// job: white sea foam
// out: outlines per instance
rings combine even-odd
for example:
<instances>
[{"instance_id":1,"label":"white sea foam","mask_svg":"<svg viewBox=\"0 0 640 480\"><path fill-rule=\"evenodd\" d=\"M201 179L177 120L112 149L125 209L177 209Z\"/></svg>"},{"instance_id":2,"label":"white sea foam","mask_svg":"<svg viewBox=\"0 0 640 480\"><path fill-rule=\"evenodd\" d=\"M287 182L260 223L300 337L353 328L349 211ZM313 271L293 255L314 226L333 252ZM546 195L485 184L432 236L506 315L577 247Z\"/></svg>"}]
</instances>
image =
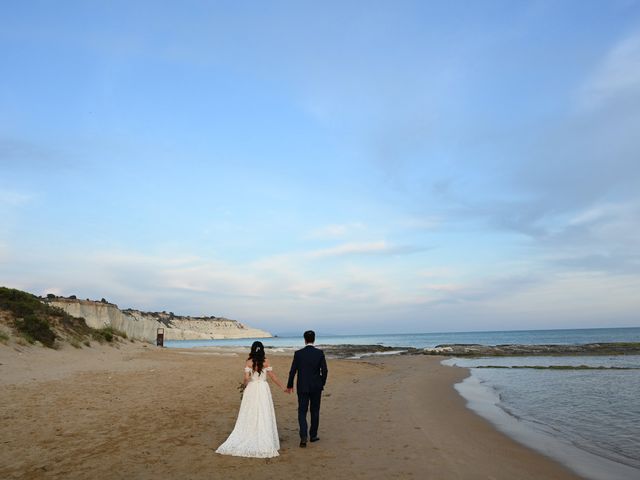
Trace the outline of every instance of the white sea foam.
<instances>
[{"instance_id":1,"label":"white sea foam","mask_svg":"<svg viewBox=\"0 0 640 480\"><path fill-rule=\"evenodd\" d=\"M388 350L390 351L370 352L360 354L350 357L347 358L351 359L359 359L372 356L396 355L399 354L405 353L408 351L406 350Z\"/></svg>"}]
</instances>

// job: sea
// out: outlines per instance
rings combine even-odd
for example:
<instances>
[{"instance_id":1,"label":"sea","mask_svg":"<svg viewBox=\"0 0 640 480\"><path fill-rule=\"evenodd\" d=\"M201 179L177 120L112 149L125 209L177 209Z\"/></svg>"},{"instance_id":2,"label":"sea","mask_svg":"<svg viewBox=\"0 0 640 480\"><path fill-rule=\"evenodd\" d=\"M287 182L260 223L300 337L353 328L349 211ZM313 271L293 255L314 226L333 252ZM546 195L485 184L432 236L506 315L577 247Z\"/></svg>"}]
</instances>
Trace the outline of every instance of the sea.
<instances>
[{"instance_id":1,"label":"sea","mask_svg":"<svg viewBox=\"0 0 640 480\"><path fill-rule=\"evenodd\" d=\"M442 364L470 368L471 375L455 386L469 408L494 424L497 428L521 443L559 461L585 478L596 480L640 480L640 355L616 356L560 356L449 358ZM640 328L573 329L364 335L318 335L316 345L384 345L399 353L405 348L430 348L443 344L578 344L608 342L640 342ZM219 340L166 341L166 347L250 346L254 339L226 339ZM304 343L300 335L259 339L268 347L285 350L301 347Z\"/></svg>"}]
</instances>

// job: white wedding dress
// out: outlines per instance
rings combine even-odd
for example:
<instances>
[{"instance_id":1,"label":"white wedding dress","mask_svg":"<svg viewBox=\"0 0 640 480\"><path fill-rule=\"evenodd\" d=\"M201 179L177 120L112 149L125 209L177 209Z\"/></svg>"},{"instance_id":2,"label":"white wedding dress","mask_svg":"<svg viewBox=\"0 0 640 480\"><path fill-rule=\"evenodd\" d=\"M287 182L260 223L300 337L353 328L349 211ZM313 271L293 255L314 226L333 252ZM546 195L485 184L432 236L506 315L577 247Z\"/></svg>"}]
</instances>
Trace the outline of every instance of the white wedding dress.
<instances>
[{"instance_id":1,"label":"white wedding dress","mask_svg":"<svg viewBox=\"0 0 640 480\"><path fill-rule=\"evenodd\" d=\"M250 379L244 391L238 415L234 429L225 442L217 449L216 453L243 457L266 458L275 457L279 455L278 451L280 446L274 408L270 388L266 378L268 371L272 371L271 367L264 368L261 374L247 367L244 372L251 373Z\"/></svg>"}]
</instances>

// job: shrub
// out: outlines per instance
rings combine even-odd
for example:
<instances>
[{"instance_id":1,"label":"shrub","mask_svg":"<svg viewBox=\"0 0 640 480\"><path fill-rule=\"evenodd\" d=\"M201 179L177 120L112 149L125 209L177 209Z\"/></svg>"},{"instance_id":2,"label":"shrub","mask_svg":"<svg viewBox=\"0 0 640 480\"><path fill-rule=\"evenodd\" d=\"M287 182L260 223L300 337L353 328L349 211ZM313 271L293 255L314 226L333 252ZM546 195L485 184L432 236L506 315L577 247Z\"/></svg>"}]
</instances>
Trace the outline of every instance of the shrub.
<instances>
[{"instance_id":1,"label":"shrub","mask_svg":"<svg viewBox=\"0 0 640 480\"><path fill-rule=\"evenodd\" d=\"M121 336L119 337L127 338L127 336L126 332L122 331L118 329L113 329L116 335Z\"/></svg>"},{"instance_id":2,"label":"shrub","mask_svg":"<svg viewBox=\"0 0 640 480\"><path fill-rule=\"evenodd\" d=\"M13 326L23 339L30 343L37 341L50 348L56 348L55 338L66 338L76 348L81 348L80 343L91 347L90 338L100 342L112 342L116 337L127 338L126 333L110 327L95 330L88 326L84 318L77 318L70 315L60 308L51 306L46 302L32 294L18 290L4 287L0 287L0 310L6 310L13 319ZM53 294L48 294L47 299L56 298ZM4 341L4 337L0 337L0 341ZM76 298L73 294L70 298ZM105 304L106 299L102 299Z\"/></svg>"},{"instance_id":3,"label":"shrub","mask_svg":"<svg viewBox=\"0 0 640 480\"><path fill-rule=\"evenodd\" d=\"M34 295L14 289L4 287L0 287L0 309L9 311L15 319L14 324L17 331L30 343L37 341L50 348L54 347L54 343L56 336L46 318L47 314L51 313L48 306L44 304Z\"/></svg>"},{"instance_id":4,"label":"shrub","mask_svg":"<svg viewBox=\"0 0 640 480\"><path fill-rule=\"evenodd\" d=\"M91 335L93 339L101 343L105 341L112 342L113 338L113 332L111 327L106 327L94 330Z\"/></svg>"},{"instance_id":5,"label":"shrub","mask_svg":"<svg viewBox=\"0 0 640 480\"><path fill-rule=\"evenodd\" d=\"M9 336L5 333L6 332L0 331L0 341L5 342L9 340Z\"/></svg>"},{"instance_id":6,"label":"shrub","mask_svg":"<svg viewBox=\"0 0 640 480\"><path fill-rule=\"evenodd\" d=\"M112 342L116 336L117 337L127 338L126 333L109 326L103 328L94 330L91 334L92 338L102 343L105 341L108 342Z\"/></svg>"},{"instance_id":7,"label":"shrub","mask_svg":"<svg viewBox=\"0 0 640 480\"><path fill-rule=\"evenodd\" d=\"M51 329L49 322L32 314L31 314L21 318L17 318L14 322L15 327L22 335L25 339L31 343L35 341L39 341L44 345L50 348L54 347L54 343L56 338L55 334Z\"/></svg>"},{"instance_id":8,"label":"shrub","mask_svg":"<svg viewBox=\"0 0 640 480\"><path fill-rule=\"evenodd\" d=\"M60 323L65 329L70 330L78 334L86 335L91 332L91 328L87 326L86 321L83 317L74 317L65 313L63 310L60 310L61 314L61 318Z\"/></svg>"},{"instance_id":9,"label":"shrub","mask_svg":"<svg viewBox=\"0 0 640 480\"><path fill-rule=\"evenodd\" d=\"M15 317L23 317L40 312L44 312L45 307L37 297L28 293L17 290L4 287L0 287L0 309L9 310Z\"/></svg>"}]
</instances>

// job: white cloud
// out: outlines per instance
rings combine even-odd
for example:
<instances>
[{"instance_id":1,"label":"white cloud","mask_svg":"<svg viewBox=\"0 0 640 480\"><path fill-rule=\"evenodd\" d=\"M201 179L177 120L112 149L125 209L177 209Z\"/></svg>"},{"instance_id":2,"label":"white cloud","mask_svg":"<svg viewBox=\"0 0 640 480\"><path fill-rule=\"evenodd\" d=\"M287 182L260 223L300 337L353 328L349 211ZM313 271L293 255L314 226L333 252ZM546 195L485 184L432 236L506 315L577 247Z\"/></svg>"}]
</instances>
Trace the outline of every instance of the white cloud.
<instances>
[{"instance_id":1,"label":"white cloud","mask_svg":"<svg viewBox=\"0 0 640 480\"><path fill-rule=\"evenodd\" d=\"M629 323L631 316L638 318L633 312L640 310L640 298L636 293L640 287L640 279L635 278L580 272L553 276L540 283L518 292L495 303L497 312L516 312L525 317L538 318L547 318L547 325L541 324L540 328L552 325L561 319L567 324L583 327L622 326Z\"/></svg>"},{"instance_id":2,"label":"white cloud","mask_svg":"<svg viewBox=\"0 0 640 480\"><path fill-rule=\"evenodd\" d=\"M582 106L588 108L595 108L618 96L633 93L640 94L640 32L623 39L613 47L591 77L582 88L579 99Z\"/></svg>"},{"instance_id":3,"label":"white cloud","mask_svg":"<svg viewBox=\"0 0 640 480\"><path fill-rule=\"evenodd\" d=\"M419 248L410 246L391 245L384 241L373 241L375 242L347 243L324 249L317 250L309 253L309 257L327 257L353 255L388 255L413 253L420 250Z\"/></svg>"},{"instance_id":4,"label":"white cloud","mask_svg":"<svg viewBox=\"0 0 640 480\"><path fill-rule=\"evenodd\" d=\"M332 224L321 227L314 230L307 236L307 238L326 239L332 239L344 237L355 231L364 229L365 225L360 222L351 222L353 223L339 224Z\"/></svg>"},{"instance_id":5,"label":"white cloud","mask_svg":"<svg viewBox=\"0 0 640 480\"><path fill-rule=\"evenodd\" d=\"M145 254L134 252L80 252L64 254L60 252L54 259L44 254L24 257L12 264L11 286L38 293L74 294L82 298L106 298L124 308L139 308L145 310L170 310L177 313L222 315L248 322L257 321L294 325L310 317L343 315L349 311L355 319L368 317L378 309L398 305L407 305L422 299L420 281L407 281L402 265L367 265L355 266L351 263L325 264L317 252L266 257L254 262L237 262L171 254ZM384 242L344 245L324 254L384 253L395 248Z\"/></svg>"},{"instance_id":6,"label":"white cloud","mask_svg":"<svg viewBox=\"0 0 640 480\"><path fill-rule=\"evenodd\" d=\"M460 285L443 283L444 284L427 284L423 287L426 289L438 292L453 292L458 291L462 288Z\"/></svg>"},{"instance_id":7,"label":"white cloud","mask_svg":"<svg viewBox=\"0 0 640 480\"><path fill-rule=\"evenodd\" d=\"M567 271L585 271L618 274L640 274L640 247L636 239L640 237L640 201L630 200L626 202L601 202L577 212L558 229L540 241L540 245L545 247L543 258Z\"/></svg>"},{"instance_id":8,"label":"white cloud","mask_svg":"<svg viewBox=\"0 0 640 480\"><path fill-rule=\"evenodd\" d=\"M59 296L64 295L64 292L65 293L63 289L59 287L44 287L40 292L36 292L38 293L42 296L44 296L48 294L53 294Z\"/></svg>"},{"instance_id":9,"label":"white cloud","mask_svg":"<svg viewBox=\"0 0 640 480\"><path fill-rule=\"evenodd\" d=\"M599 203L577 213L568 222L567 228L581 228L588 231L598 243L610 244L631 241L630 245L638 245L636 240L640 235L640 201L630 201L624 202L607 202Z\"/></svg>"},{"instance_id":10,"label":"white cloud","mask_svg":"<svg viewBox=\"0 0 640 480\"><path fill-rule=\"evenodd\" d=\"M527 324L544 327L534 313L567 324L563 316L571 314L577 323L577 311L590 315L592 323L606 325L605 312L623 314L637 307L637 278L624 278L609 274L562 274L524 275L517 273L498 277L474 276L444 268L407 268L407 262L377 263L325 262L303 255L267 257L256 262L243 263L167 254L89 253L60 255L54 259L47 256L23 258L22 263L10 266L16 272L8 286L38 293L76 294L80 297L106 298L124 308L131 307L146 310L167 310L182 314L227 316L277 333L312 325L339 332L366 328L373 332L402 328L408 331L429 330L473 329L473 319L483 318L482 328L501 328L499 323L511 317ZM364 251L383 251L389 248L387 243L373 242ZM594 308L593 312L575 307L584 304ZM363 249L343 247L340 251L359 251Z\"/></svg>"}]
</instances>

